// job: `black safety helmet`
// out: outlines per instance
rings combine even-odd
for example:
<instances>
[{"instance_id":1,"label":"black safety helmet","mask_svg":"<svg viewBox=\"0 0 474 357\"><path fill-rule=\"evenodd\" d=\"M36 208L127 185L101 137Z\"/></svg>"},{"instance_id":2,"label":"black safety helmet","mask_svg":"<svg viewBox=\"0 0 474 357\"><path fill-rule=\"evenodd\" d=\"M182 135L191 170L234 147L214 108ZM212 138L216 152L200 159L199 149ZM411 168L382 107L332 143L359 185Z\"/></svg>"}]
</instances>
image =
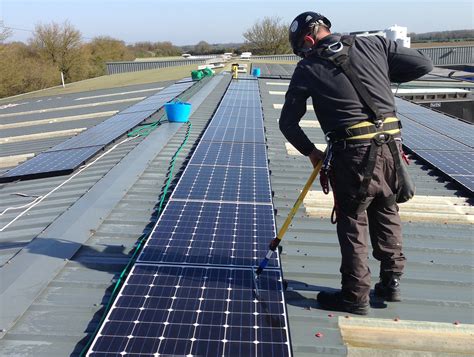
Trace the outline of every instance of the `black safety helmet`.
<instances>
[{"instance_id":1,"label":"black safety helmet","mask_svg":"<svg viewBox=\"0 0 474 357\"><path fill-rule=\"evenodd\" d=\"M294 53L303 58L305 53L311 50L303 49L304 37L310 33L315 25L324 25L329 29L331 26L331 22L327 18L322 15L318 13L312 12L304 12L297 16L293 21L290 26L289 31L289 40Z\"/></svg>"}]
</instances>

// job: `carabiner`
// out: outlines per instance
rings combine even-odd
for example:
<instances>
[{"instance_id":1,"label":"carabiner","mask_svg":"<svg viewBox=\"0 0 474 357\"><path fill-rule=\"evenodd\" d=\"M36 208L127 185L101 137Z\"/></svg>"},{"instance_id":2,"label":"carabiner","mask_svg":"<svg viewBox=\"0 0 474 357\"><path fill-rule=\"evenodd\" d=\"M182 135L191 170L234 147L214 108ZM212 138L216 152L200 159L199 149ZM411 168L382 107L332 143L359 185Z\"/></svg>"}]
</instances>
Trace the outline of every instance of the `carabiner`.
<instances>
[{"instance_id":1,"label":"carabiner","mask_svg":"<svg viewBox=\"0 0 474 357\"><path fill-rule=\"evenodd\" d=\"M338 42L328 45L327 49L332 52L335 53L339 52L343 49L344 45L340 42ZM338 47L334 49L332 48L336 46L338 46Z\"/></svg>"}]
</instances>

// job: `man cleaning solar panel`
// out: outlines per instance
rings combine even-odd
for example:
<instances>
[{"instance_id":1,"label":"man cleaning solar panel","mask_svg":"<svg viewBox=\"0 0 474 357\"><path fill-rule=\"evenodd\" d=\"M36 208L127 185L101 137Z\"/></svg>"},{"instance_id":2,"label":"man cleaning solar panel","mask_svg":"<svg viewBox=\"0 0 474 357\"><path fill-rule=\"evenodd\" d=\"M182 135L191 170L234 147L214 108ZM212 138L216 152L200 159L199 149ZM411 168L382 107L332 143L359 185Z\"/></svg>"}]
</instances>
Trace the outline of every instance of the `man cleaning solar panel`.
<instances>
[{"instance_id":1,"label":"man cleaning solar panel","mask_svg":"<svg viewBox=\"0 0 474 357\"><path fill-rule=\"evenodd\" d=\"M322 162L321 179L323 190L328 191L328 181L334 191L335 207L332 219L337 222L337 233L342 257L340 269L342 290L335 292L321 291L317 297L318 304L324 309L348 312L363 315L369 313L369 296L371 285L370 271L368 265L368 235L370 234L374 258L380 261L380 280L375 286L375 295L387 301L401 301L400 282L406 259L402 251L402 239L401 224L397 204L410 199L414 193L414 185L407 173L401 147L401 123L396 117L394 100L390 84L406 82L416 79L432 70L432 64L429 58L416 50L403 47L394 42L379 36L364 37L336 36L330 32L331 22L323 15L313 12L304 12L295 18L289 29L289 39L295 54L302 57L292 77L286 96L279 123L281 132L299 152L308 157L314 167ZM315 113L325 134L328 147L326 152L319 151L298 124L306 111L306 100L312 98Z\"/></svg>"}]
</instances>

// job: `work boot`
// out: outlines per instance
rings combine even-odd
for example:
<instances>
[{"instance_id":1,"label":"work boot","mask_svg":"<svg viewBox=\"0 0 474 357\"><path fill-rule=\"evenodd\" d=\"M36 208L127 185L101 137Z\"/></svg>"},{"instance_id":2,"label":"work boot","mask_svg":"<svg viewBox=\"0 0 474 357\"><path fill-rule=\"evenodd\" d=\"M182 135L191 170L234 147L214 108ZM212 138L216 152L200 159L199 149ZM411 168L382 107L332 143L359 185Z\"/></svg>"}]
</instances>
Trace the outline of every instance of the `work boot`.
<instances>
[{"instance_id":1,"label":"work boot","mask_svg":"<svg viewBox=\"0 0 474 357\"><path fill-rule=\"evenodd\" d=\"M400 279L401 275L399 274L382 274L379 282L375 284L374 292L375 296L382 298L386 301L392 302L396 302L401 301L400 283Z\"/></svg>"},{"instance_id":2,"label":"work boot","mask_svg":"<svg viewBox=\"0 0 474 357\"><path fill-rule=\"evenodd\" d=\"M360 315L367 315L369 311L369 303L358 303L349 301L344 299L342 295L341 291L333 293L323 291L318 294L317 299L318 302L323 309L347 312Z\"/></svg>"}]
</instances>

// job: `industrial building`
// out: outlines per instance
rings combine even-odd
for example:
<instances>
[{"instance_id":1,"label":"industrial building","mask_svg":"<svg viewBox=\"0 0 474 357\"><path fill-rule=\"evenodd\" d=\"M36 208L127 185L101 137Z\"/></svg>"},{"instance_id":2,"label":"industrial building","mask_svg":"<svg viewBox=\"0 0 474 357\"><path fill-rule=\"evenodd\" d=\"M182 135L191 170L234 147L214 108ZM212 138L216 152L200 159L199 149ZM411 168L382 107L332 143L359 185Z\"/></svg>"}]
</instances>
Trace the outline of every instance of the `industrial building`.
<instances>
[{"instance_id":1,"label":"industrial building","mask_svg":"<svg viewBox=\"0 0 474 357\"><path fill-rule=\"evenodd\" d=\"M229 167L240 167L240 174L230 174L233 168L227 170L224 182L239 181L232 195L238 198L212 197L207 204L235 204L238 212L250 205L258 214L269 214L278 229L281 226L311 171L309 161L288 144L277 127L284 97L294 65L251 57L252 66L262 69L260 78L243 75L234 80L227 71L194 83L187 78L123 87L25 99L23 96L10 101L0 109L0 178L11 176L0 184L0 299L3 312L0 317L0 356L76 356L90 354L100 337L111 335L110 351L126 338L136 345L149 346L149 341L137 339L135 335L122 336L119 328L107 332L101 327L111 320L104 319L122 296L114 290L120 280L132 279L120 275L132 259L133 263L152 232L156 232L164 206L172 202L203 202L201 198L179 197L180 180L198 167L192 156L211 142L233 142L244 152L245 144L260 149L248 157L255 161L250 167L233 163ZM445 103L472 102L472 84L449 75L440 82L437 75L412 84L412 88L394 86L401 116L406 115L407 131L422 124L411 123L404 104L435 117L445 116L469 129L453 138L449 128L427 128L441 144L453 140L462 147L467 173L453 173L426 156L426 147L412 146L410 172L418 186L415 200L399 206L404 228L405 253L409 262L403 279L403 303L383 303L374 298L370 315L363 318L351 314L333 313L320 309L315 298L320 291L339 288L339 248L334 227L330 222L332 197L323 195L318 182L312 187L282 243L282 249L267 275L281 300L276 307L264 298L253 304L256 316L264 317L249 340L251 328L244 329L243 320L209 327L206 338L180 339L181 328L174 336L159 339L155 352L140 355L158 355L158 351L174 350L178 355L207 355L195 346L222 348L219 353L244 356L470 356L474 350L473 193L472 125L451 117L467 115L463 108L462 114ZM35 168L26 181L10 173L31 160L82 135L85 137L100 124L109 129L103 131L110 136L112 128L105 125L107 121L127 114L145 111L136 107L145 106L150 112L133 127L116 134L70 172L41 175L44 170ZM190 123L168 123L160 100L171 95L192 105ZM209 270L240 271L263 258L266 246L257 241L258 254L231 269L214 260L214 265L197 263L193 274L204 267ZM313 111L309 110L300 124L322 149L326 142ZM226 130L215 129L225 115L218 116L227 107L254 108L242 110L245 125L242 127L237 119ZM197 180L205 169L190 176L195 178L188 191L199 195L203 186L207 195L220 184L199 186ZM171 269L178 269L162 255L146 259L142 255L140 267L159 263ZM222 263L238 248L238 242L223 246L221 256L213 256ZM222 226L230 236L239 229L231 218L243 213L231 213ZM254 175L241 183L242 171L265 172L269 179L263 183ZM196 248L190 256L200 262L210 251ZM195 265L183 255L174 257L186 261L180 276ZM250 192L251 198L241 198L247 186L265 190ZM250 288L245 279L237 290L247 293ZM220 213L206 217L211 223L225 215ZM276 320L262 310L280 311ZM218 334L233 329L232 339ZM110 352L110 355L132 355L124 351ZM375 273L377 263L371 258L369 264ZM282 274L282 280L272 280L268 276ZM426 82L444 90L427 89ZM262 282L262 293L272 290ZM261 118L261 126L249 119ZM169 314L178 316L176 311L170 308ZM200 223L201 215L191 218ZM175 221L185 221L183 214ZM186 314L178 315L184 322ZM213 166L227 166L217 162Z\"/></svg>"}]
</instances>

